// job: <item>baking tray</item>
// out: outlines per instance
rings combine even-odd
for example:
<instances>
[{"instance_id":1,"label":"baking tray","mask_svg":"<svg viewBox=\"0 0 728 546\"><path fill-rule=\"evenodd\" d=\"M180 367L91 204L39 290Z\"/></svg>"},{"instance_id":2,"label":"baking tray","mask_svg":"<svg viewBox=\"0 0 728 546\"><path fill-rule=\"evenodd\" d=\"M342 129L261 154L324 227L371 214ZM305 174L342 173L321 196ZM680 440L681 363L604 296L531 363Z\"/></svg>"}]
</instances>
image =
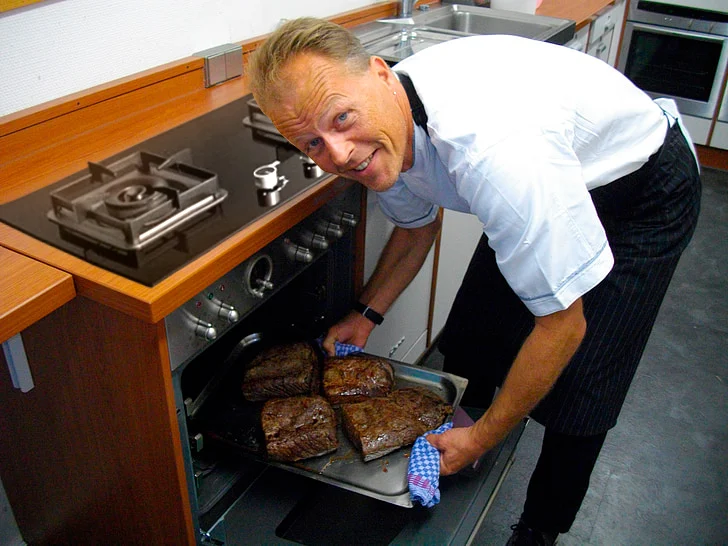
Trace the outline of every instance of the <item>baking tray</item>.
<instances>
[{"instance_id":1,"label":"baking tray","mask_svg":"<svg viewBox=\"0 0 728 546\"><path fill-rule=\"evenodd\" d=\"M407 481L407 472L411 445L401 448L375 460L364 462L360 453L343 433L338 413L337 436L340 445L335 452L293 463L286 463L268 460L265 456L264 442L259 424L260 408L263 404L231 403L213 413L213 420L205 419L214 425L206 427L206 434L214 439L238 448L246 455L282 469L393 504L405 507L412 507ZM430 389L457 409L467 384L467 379L447 373L385 359L392 364L395 372L395 388L418 386ZM215 428L222 422L236 422L240 425L235 430Z\"/></svg>"}]
</instances>

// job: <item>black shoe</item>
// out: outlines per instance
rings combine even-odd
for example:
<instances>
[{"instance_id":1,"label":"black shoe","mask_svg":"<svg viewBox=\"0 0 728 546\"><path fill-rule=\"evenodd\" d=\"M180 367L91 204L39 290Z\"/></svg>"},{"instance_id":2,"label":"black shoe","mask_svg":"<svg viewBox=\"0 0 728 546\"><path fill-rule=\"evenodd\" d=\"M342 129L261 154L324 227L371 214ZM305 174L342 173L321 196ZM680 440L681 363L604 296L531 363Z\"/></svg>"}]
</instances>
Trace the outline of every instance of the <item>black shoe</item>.
<instances>
[{"instance_id":1,"label":"black shoe","mask_svg":"<svg viewBox=\"0 0 728 546\"><path fill-rule=\"evenodd\" d=\"M505 546L554 546L557 541L558 533L549 533L530 528L521 518L518 523L511 526L512 534Z\"/></svg>"}]
</instances>

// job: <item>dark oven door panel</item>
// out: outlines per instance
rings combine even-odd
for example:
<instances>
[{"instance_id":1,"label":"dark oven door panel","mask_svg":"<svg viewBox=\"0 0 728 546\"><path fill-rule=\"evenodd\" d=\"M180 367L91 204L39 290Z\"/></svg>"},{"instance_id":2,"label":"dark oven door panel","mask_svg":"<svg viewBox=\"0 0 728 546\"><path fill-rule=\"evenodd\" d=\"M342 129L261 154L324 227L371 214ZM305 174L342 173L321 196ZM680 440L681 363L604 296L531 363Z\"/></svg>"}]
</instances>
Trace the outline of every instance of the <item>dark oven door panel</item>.
<instances>
[{"instance_id":1,"label":"dark oven door panel","mask_svg":"<svg viewBox=\"0 0 728 546\"><path fill-rule=\"evenodd\" d=\"M724 37L634 22L626 22L619 68L633 83L653 97L667 97L675 99L681 113L711 119L720 100L720 91L728 60L728 38Z\"/></svg>"}]
</instances>

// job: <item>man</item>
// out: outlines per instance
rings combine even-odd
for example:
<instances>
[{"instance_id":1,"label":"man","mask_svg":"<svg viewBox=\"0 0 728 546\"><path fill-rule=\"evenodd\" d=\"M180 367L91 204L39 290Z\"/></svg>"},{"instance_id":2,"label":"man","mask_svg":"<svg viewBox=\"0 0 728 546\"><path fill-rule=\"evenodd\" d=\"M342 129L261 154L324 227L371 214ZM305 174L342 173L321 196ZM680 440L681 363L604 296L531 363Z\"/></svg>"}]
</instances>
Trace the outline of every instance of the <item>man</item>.
<instances>
[{"instance_id":1,"label":"man","mask_svg":"<svg viewBox=\"0 0 728 546\"><path fill-rule=\"evenodd\" d=\"M453 474L496 445L528 414L546 426L541 456L531 480L524 511L508 544L550 544L571 526L588 487L588 480L608 430L613 427L677 261L692 235L699 210L700 186L697 162L683 134L674 104L658 105L607 64L565 48L508 36L488 36L458 39L425 50L390 68L381 58L369 56L350 32L324 21L306 18L287 22L257 52L249 71L254 97L282 134L326 171L356 180L379 194L380 207L396 226L355 311L331 328L323 345L331 352L335 340L364 346L372 329L419 270L438 231L438 206L477 214L485 229L452 310L441 341L446 370L470 378L467 404L488 408L475 425L428 437L441 454L441 475Z\"/></svg>"}]
</instances>

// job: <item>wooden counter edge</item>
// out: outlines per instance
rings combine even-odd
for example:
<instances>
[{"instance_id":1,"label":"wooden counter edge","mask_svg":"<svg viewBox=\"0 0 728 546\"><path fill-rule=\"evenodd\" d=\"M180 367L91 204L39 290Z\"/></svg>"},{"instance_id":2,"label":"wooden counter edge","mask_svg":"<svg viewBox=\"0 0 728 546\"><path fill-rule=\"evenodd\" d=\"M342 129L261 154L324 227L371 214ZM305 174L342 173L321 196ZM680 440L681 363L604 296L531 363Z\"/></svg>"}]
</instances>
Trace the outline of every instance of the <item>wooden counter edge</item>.
<instances>
[{"instance_id":1,"label":"wooden counter edge","mask_svg":"<svg viewBox=\"0 0 728 546\"><path fill-rule=\"evenodd\" d=\"M69 274L6 248L0 246L0 260L2 275L0 279L0 343L5 341L51 313L75 297L76 293L73 277Z\"/></svg>"}]
</instances>

